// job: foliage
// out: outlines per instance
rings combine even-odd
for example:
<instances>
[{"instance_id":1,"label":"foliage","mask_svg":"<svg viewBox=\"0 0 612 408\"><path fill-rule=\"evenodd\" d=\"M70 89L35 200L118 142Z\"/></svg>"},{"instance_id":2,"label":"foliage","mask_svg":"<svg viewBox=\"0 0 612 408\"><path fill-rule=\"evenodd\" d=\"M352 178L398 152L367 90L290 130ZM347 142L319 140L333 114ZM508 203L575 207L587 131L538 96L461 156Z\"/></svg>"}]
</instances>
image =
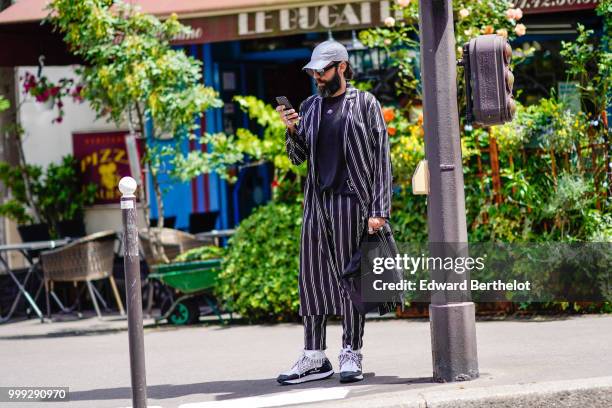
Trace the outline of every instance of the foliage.
<instances>
[{"instance_id":1,"label":"foliage","mask_svg":"<svg viewBox=\"0 0 612 408\"><path fill-rule=\"evenodd\" d=\"M163 227L164 206L159 178L162 161L160 156L175 155L177 162L184 161L182 146L185 139L194 140L197 136L198 126L196 120L206 109L223 106L215 90L202 84L202 62L186 55L182 50L172 48L170 42L174 37L191 35L191 29L181 24L174 13L162 21L157 17L140 12L139 8L121 0L89 0L76 2L71 0L52 0L48 6L50 12L46 19L63 35L64 40L72 52L83 59L86 65L78 71L84 84L81 94L91 104L98 117L110 118L120 127L126 120L131 132L139 132L146 140L143 162L149 168L158 215L158 226ZM158 235L154 231L150 242L153 256L160 261L168 262ZM148 201L144 196L143 189L138 189L142 200L148 227L150 218ZM156 138L162 135L172 139L161 148L153 148ZM172 176L177 172L168 172Z\"/></svg>"},{"instance_id":2,"label":"foliage","mask_svg":"<svg viewBox=\"0 0 612 408\"><path fill-rule=\"evenodd\" d=\"M72 52L83 59L86 65L77 71L84 84L81 94L91 104L98 117L110 118L120 127L126 120L131 132L138 132L147 139L143 161L149 167L158 214L158 225L163 227L164 209L161 189L158 178L162 161L159 155L183 156L181 147L186 139L195 139L198 127L195 119L209 108L223 106L215 90L202 84L202 63L187 55L181 50L171 48L170 41L177 36L191 34L191 29L181 24L175 13L162 21L156 17L140 12L138 7L120 0L90 0L77 2L70 0L52 0L48 7L50 12L46 20L52 23L55 29L64 35L64 40ZM150 243L154 256L164 262L168 261L159 239L153 238ZM159 149L151 148L159 135L170 136L171 141ZM144 206L146 223L150 220L148 202L144 196L143 189L139 189Z\"/></svg>"},{"instance_id":3,"label":"foliage","mask_svg":"<svg viewBox=\"0 0 612 408\"><path fill-rule=\"evenodd\" d=\"M593 206L593 199L591 194L593 190L593 181L584 179L579 175L564 173L559 177L557 188L548 201L543 211L544 215L556 221L551 232L553 235L555 227L560 229L560 240L570 240L578 238L588 238L588 233L581 231L585 226L585 219L589 215L590 210ZM577 238L568 237L568 233L573 233Z\"/></svg>"},{"instance_id":4,"label":"foliage","mask_svg":"<svg viewBox=\"0 0 612 408\"><path fill-rule=\"evenodd\" d=\"M266 162L272 162L274 166L273 199L291 202L299 200L300 186L299 180L306 174L306 164L296 166L292 164L287 156L285 148L285 127L275 109L271 106L253 96L235 96L234 98L245 113L262 128L261 136L246 128L240 128L232 135L227 135L222 133L205 135L199 142L209 144L213 147L208 152L196 151L190 152L186 158L177 158L173 163L178 176L183 180L187 180L199 172L215 171L223 178L235 183L236 178L232 170L236 165L245 166ZM291 181L297 178L297 182Z\"/></svg>"},{"instance_id":5,"label":"foliage","mask_svg":"<svg viewBox=\"0 0 612 408\"><path fill-rule=\"evenodd\" d=\"M0 112L1 112L8 109L10 106L10 102L0 95Z\"/></svg>"},{"instance_id":6,"label":"foliage","mask_svg":"<svg viewBox=\"0 0 612 408\"><path fill-rule=\"evenodd\" d=\"M297 284L299 265L299 248L302 220L302 206L298 203L281 203L271 202L258 208L248 217L241 222L236 232L229 241L228 254L223 265L217 296L224 301L228 308L251 320L292 320L296 318L299 304L299 297Z\"/></svg>"},{"instance_id":7,"label":"foliage","mask_svg":"<svg viewBox=\"0 0 612 408\"><path fill-rule=\"evenodd\" d=\"M63 98L70 95L75 101L82 102L81 92L82 90L82 85L76 85L73 89L74 80L63 78L56 83L50 82L46 76L41 76L37 77L27 71L24 77L20 78L23 80L23 89L25 93L34 97L36 102L41 103L46 103L50 102L50 108L57 107L58 111L58 115L52 120L52 123L61 123L64 115L63 104Z\"/></svg>"},{"instance_id":8,"label":"foliage","mask_svg":"<svg viewBox=\"0 0 612 408\"><path fill-rule=\"evenodd\" d=\"M95 198L96 187L94 183L81 188L80 176L76 159L71 156L64 156L59 164L51 163L44 172L40 166L31 165L21 166L12 166L5 162L0 162L0 180L10 190L11 198L5 201L0 207L0 214L14 220L19 224L25 224L33 222L32 212L34 207L38 210L41 221L49 225L51 234L55 235L58 223L62 221L77 219L82 217L84 206L92 204ZM32 200L28 199L25 188L24 176L28 178L32 192Z\"/></svg>"},{"instance_id":9,"label":"foliage","mask_svg":"<svg viewBox=\"0 0 612 408\"><path fill-rule=\"evenodd\" d=\"M390 224L393 228L394 238L398 243L418 243L427 242L427 218L423 215L427 213L426 202L426 197L421 195L414 195L410 187L403 187L393 196L392 205L393 209L391 215Z\"/></svg>"},{"instance_id":10,"label":"foliage","mask_svg":"<svg viewBox=\"0 0 612 408\"><path fill-rule=\"evenodd\" d=\"M387 124L387 128L389 136L390 149L394 183L407 188L410 186L412 174L417 165L424 157L424 132L422 126L422 115L419 115L416 122L411 121L406 112L402 110L392 107L383 107L383 116Z\"/></svg>"},{"instance_id":11,"label":"foliage","mask_svg":"<svg viewBox=\"0 0 612 408\"><path fill-rule=\"evenodd\" d=\"M93 0L78 2L67 0L53 0L49 5L51 12L47 19L64 35L64 39L72 52L81 57L89 64L80 71L84 82L83 95L92 105L99 116L109 115L117 123L121 123L132 110L139 111L154 122L153 135L161 133L190 136L197 128L194 118L210 107L222 106L214 90L201 84L201 62L170 46L169 41L176 36L188 34L191 30L180 23L175 13L163 21L151 15L141 13L138 9L123 1Z\"/></svg>"},{"instance_id":12,"label":"foliage","mask_svg":"<svg viewBox=\"0 0 612 408\"><path fill-rule=\"evenodd\" d=\"M603 157L592 156L590 150L586 147L589 143L588 133L593 129L583 112L574 113L554 98L540 100L538 104L526 107L519 104L514 122L488 129L475 129L464 136L464 161L464 173L469 237L472 242L495 240L508 242L521 241L590 240L595 231L585 226L595 214L604 215L594 208L596 204L593 175L594 169L603 164ZM488 150L493 142L497 146L501 187L502 202L496 202L492 174L478 174L477 161L488 167L491 158ZM571 200L579 200L571 208Z\"/></svg>"},{"instance_id":13,"label":"foliage","mask_svg":"<svg viewBox=\"0 0 612 408\"><path fill-rule=\"evenodd\" d=\"M612 52L606 49L603 43L599 44L595 41L593 30L587 30L583 25L577 24L578 35L575 41L569 42L563 41L561 55L568 67L567 71L568 79L578 81L584 110L593 112L595 118L600 118L600 114L607 108L607 101L612 83ZM608 13L607 17L612 19L612 13Z\"/></svg>"},{"instance_id":14,"label":"foliage","mask_svg":"<svg viewBox=\"0 0 612 408\"><path fill-rule=\"evenodd\" d=\"M549 99L541 99L537 105L519 107L514 121L503 126L480 128L462 127L461 139L469 238L471 242L490 241L591 240L593 236L605 236L605 232L590 227L595 219L607 219L607 213L595 209L597 192L593 183L593 174L605 167L603 157L590 158L589 144L603 142L605 116L591 116L588 111L572 112L553 96ZM422 131L422 118L412 112L420 106L420 87L417 78L419 68L418 51L418 1L397 1L393 8L402 11L403 19L388 18L384 27L371 28L360 33L360 39L367 45L387 48L400 72L395 83L401 106L384 108L392 119L388 121L395 183L401 194L393 199L392 222L404 242L413 242L414 236L425 238L425 234L408 227L420 225L426 230L426 206L424 201L409 194L412 173L424 155L424 142L416 136ZM453 3L457 57L461 57L461 46L477 35L495 33L511 40L525 33L525 27L519 23L523 13L508 0L491 1L459 1ZM578 40L564 45L570 78L584 82L583 88L592 94L583 94L583 99L597 94L599 106L606 106L603 101L609 92L610 69L609 56L589 32L580 29ZM496 147L501 189L496 186L491 166L494 146ZM612 2L607 0L598 7L598 14L611 17ZM569 194L579 199L585 208L565 207ZM463 77L458 75L459 96L463 93ZM460 98L460 112L465 110L464 98ZM609 36L604 35L600 43L607 43ZM522 62L515 54L513 64Z\"/></svg>"},{"instance_id":15,"label":"foliage","mask_svg":"<svg viewBox=\"0 0 612 408\"><path fill-rule=\"evenodd\" d=\"M178 255L174 260L176 262L203 261L213 259L223 258L226 253L226 248L209 245L191 249Z\"/></svg>"},{"instance_id":16,"label":"foliage","mask_svg":"<svg viewBox=\"0 0 612 408\"><path fill-rule=\"evenodd\" d=\"M418 77L419 57L416 52L419 48L418 33L418 1L395 1L391 10L398 10L403 18L397 20L391 16L385 20L385 27L376 27L359 32L359 38L364 44L371 47L382 47L389 53L393 66L399 71L395 85L397 95L401 95L412 101L420 99L420 86ZM455 36L457 48L457 59L461 58L463 44L478 35L496 33L511 40L517 36L525 35L526 26L518 22L522 17L522 10L513 8L513 2L509 0L497 0L483 1L463 0L453 2L453 9L455 17ZM460 88L464 87L460 78Z\"/></svg>"},{"instance_id":17,"label":"foliage","mask_svg":"<svg viewBox=\"0 0 612 408\"><path fill-rule=\"evenodd\" d=\"M97 188L95 184L90 184L81 188L80 173L78 167L78 162L74 157L69 155L62 158L62 161L58 164L52 163L47 167L44 179L39 186L37 193L40 208L44 215L44 217L52 227L56 226L58 222L82 217L84 206L93 204Z\"/></svg>"},{"instance_id":18,"label":"foliage","mask_svg":"<svg viewBox=\"0 0 612 408\"><path fill-rule=\"evenodd\" d=\"M0 215L8 218L19 224L26 224L35 222L30 212L33 204L28 199L24 182L24 176L32 180L39 180L42 173L40 166L33 166L29 165L25 167L19 166L12 167L8 162L0 162L0 180L10 192L10 198L4 200L0 206Z\"/></svg>"}]
</instances>

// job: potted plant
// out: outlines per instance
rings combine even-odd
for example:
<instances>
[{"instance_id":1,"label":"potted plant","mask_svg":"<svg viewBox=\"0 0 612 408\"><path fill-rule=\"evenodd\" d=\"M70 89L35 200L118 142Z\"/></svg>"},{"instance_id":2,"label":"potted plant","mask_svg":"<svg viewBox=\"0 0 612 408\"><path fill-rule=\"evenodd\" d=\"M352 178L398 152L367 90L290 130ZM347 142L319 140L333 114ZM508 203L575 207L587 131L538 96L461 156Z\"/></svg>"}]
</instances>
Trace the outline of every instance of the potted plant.
<instances>
[{"instance_id":1,"label":"potted plant","mask_svg":"<svg viewBox=\"0 0 612 408\"><path fill-rule=\"evenodd\" d=\"M36 76L28 72L21 78L23 81L23 89L26 94L33 96L39 109L49 111L57 106L58 114L52 121L54 123L61 123L64 115L64 106L62 98L70 95L76 102L82 102L81 91L83 86L79 85L72 88L75 80L64 78L55 83L51 81L45 76Z\"/></svg>"},{"instance_id":2,"label":"potted plant","mask_svg":"<svg viewBox=\"0 0 612 408\"><path fill-rule=\"evenodd\" d=\"M83 220L83 210L85 205L93 203L96 187L93 183L81 188L80 182L74 157L66 155L59 164L50 164L44 173L40 166L27 165L23 166L12 166L5 162L0 162L0 179L11 192L11 198L0 204L0 215L4 216L17 222L19 232L23 241L28 242L68 236L74 237L86 235ZM29 192L27 192L25 179L28 179Z\"/></svg>"},{"instance_id":3,"label":"potted plant","mask_svg":"<svg viewBox=\"0 0 612 408\"><path fill-rule=\"evenodd\" d=\"M49 227L46 221L40 217L37 208L37 203L33 200L32 190L38 190L40 185L40 179L42 174L41 167L29 165L23 166L12 166L5 162L0 162L0 180L11 193L10 198L4 200L0 207L0 216L6 217L14 221L18 224L17 228L23 242L27 242L50 239ZM29 180L26 186L25 179Z\"/></svg>"},{"instance_id":4,"label":"potted plant","mask_svg":"<svg viewBox=\"0 0 612 408\"><path fill-rule=\"evenodd\" d=\"M85 186L81 183L77 160L73 156L69 155L62 158L59 164L51 163L46 170L44 181L41 186L38 196L39 207L49 224L52 235L58 237L79 237L85 235L84 216L84 206L93 204L97 188L95 184L91 183Z\"/></svg>"}]
</instances>

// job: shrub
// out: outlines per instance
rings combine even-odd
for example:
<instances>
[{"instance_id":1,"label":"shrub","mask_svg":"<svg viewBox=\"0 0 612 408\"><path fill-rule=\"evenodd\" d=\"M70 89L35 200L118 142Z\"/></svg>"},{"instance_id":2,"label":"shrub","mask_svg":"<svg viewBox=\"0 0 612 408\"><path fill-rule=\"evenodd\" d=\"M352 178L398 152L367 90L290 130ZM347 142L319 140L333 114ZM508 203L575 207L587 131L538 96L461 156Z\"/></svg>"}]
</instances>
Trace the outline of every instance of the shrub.
<instances>
[{"instance_id":1,"label":"shrub","mask_svg":"<svg viewBox=\"0 0 612 408\"><path fill-rule=\"evenodd\" d=\"M178 255L174 260L176 262L202 261L220 258L223 258L226 252L226 248L208 245L191 249L183 253Z\"/></svg>"},{"instance_id":2,"label":"shrub","mask_svg":"<svg viewBox=\"0 0 612 408\"><path fill-rule=\"evenodd\" d=\"M299 249L302 221L302 206L298 203L287 204L272 202L258 208L246 219L242 220L236 232L229 241L228 250L220 276L220 284L217 290L217 296L225 302L225 306L250 321L284 321L296 319L299 305L298 281L299 261Z\"/></svg>"}]
</instances>

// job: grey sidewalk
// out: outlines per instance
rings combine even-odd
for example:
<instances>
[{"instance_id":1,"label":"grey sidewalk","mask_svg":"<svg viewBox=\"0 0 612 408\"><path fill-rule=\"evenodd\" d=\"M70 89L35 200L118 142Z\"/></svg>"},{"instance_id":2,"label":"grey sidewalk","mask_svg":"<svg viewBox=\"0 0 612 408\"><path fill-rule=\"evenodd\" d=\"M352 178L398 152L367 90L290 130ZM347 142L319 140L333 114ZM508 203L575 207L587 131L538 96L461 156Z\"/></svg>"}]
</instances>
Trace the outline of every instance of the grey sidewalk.
<instances>
[{"instance_id":1,"label":"grey sidewalk","mask_svg":"<svg viewBox=\"0 0 612 408\"><path fill-rule=\"evenodd\" d=\"M148 328L145 332L149 402L153 406L190 408L280 406L292 403L302 406L349 407L478 407L482 406L519 407L551 406L550 401L555 401L558 405L579 407L612 406L612 316L586 316L561 319L482 321L477 322L478 348L481 378L473 382L444 384L432 383L429 325L426 321L402 320L368 321L366 325L364 353L365 381L347 386L340 384L336 374L332 379L288 387L278 386L274 380L278 372L289 367L298 356L302 342L302 327L296 324L175 327ZM43 325L33 320L0 325L0 386L69 386L71 397L68 407L125 407L130 405L129 364L125 321L102 322L92 319ZM341 325L332 322L328 329L328 356L336 368L341 335ZM33 405L10 403L10 407Z\"/></svg>"}]
</instances>

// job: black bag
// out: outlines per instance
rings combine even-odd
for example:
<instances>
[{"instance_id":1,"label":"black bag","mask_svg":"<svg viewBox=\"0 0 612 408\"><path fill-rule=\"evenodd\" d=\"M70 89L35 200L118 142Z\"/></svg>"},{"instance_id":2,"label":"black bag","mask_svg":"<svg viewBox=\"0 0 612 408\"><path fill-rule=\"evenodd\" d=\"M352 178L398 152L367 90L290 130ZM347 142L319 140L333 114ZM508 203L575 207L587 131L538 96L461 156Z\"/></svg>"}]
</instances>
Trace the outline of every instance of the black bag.
<instances>
[{"instance_id":1,"label":"black bag","mask_svg":"<svg viewBox=\"0 0 612 408\"><path fill-rule=\"evenodd\" d=\"M402 305L404 296L402 291L398 293L391 299L374 299L370 296L368 296L369 301L365 301L362 289L364 277L369 283L373 277L373 259L378 256L395 258L399 251L395 242L388 220L383 226L373 234L368 234L368 225L366 221L358 249L354 252L348 264L344 269L342 273L342 285L347 292L353 304L360 314L365 314L387 303L394 303ZM393 269L375 277L386 282L393 282L397 283L401 281L403 276L401 269ZM362 263L363 262L364 270L362 274Z\"/></svg>"}]
</instances>

